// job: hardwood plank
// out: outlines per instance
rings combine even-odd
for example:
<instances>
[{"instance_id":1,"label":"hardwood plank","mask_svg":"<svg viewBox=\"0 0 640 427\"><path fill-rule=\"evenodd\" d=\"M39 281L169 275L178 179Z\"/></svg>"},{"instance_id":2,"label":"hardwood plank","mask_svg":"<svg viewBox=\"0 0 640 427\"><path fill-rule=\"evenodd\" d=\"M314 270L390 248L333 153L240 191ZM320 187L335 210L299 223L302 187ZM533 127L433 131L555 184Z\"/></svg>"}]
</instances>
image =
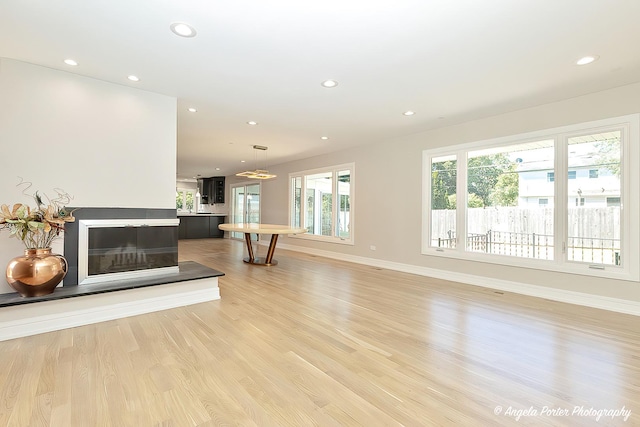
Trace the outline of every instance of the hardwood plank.
<instances>
[{"instance_id":1,"label":"hardwood plank","mask_svg":"<svg viewBox=\"0 0 640 427\"><path fill-rule=\"evenodd\" d=\"M278 266L266 268L243 264L243 241L208 239L180 241L180 261L192 260L227 273L220 281L221 300L29 337L0 342L0 425L101 426L287 426L396 425L413 426L484 425L507 426L640 425L640 318L339 261L277 249ZM519 418L494 414L496 406L518 410L552 408L630 409L629 419L546 415Z\"/></svg>"}]
</instances>

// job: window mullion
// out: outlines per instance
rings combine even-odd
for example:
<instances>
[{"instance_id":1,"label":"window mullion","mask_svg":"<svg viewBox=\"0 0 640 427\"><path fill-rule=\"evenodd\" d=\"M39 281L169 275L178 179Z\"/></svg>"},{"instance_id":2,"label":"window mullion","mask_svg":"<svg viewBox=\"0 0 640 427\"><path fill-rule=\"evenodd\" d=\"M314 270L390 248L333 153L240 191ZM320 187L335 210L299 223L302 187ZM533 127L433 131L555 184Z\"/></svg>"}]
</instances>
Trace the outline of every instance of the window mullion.
<instances>
[{"instance_id":1,"label":"window mullion","mask_svg":"<svg viewBox=\"0 0 640 427\"><path fill-rule=\"evenodd\" d=\"M332 189L332 237L339 237L338 229L339 229L338 215L338 211L337 207L338 203L338 171L334 170L332 173L332 178L333 182Z\"/></svg>"},{"instance_id":2,"label":"window mullion","mask_svg":"<svg viewBox=\"0 0 640 427\"><path fill-rule=\"evenodd\" d=\"M300 217L300 221L301 227L306 229L309 227L306 223L306 211L307 207L306 194L306 176L301 174L301 198Z\"/></svg>"},{"instance_id":3,"label":"window mullion","mask_svg":"<svg viewBox=\"0 0 640 427\"><path fill-rule=\"evenodd\" d=\"M554 140L555 157L554 172L555 176L554 185L554 243L554 260L558 265L566 262L568 258L568 192L567 188L568 184L568 135L562 135Z\"/></svg>"},{"instance_id":4,"label":"window mullion","mask_svg":"<svg viewBox=\"0 0 640 427\"><path fill-rule=\"evenodd\" d=\"M466 243L467 229L467 197L468 199L467 190L467 151L459 151L456 156L457 157L456 196L456 231L457 229L456 251L465 252L467 247Z\"/></svg>"}]
</instances>

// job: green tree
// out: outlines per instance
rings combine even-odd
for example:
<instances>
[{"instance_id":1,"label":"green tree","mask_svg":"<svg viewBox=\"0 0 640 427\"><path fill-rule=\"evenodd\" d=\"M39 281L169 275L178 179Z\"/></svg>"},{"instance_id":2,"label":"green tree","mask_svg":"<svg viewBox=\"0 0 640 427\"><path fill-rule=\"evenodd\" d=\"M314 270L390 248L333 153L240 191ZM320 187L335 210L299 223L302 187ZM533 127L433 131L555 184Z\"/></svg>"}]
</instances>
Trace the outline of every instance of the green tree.
<instances>
[{"instance_id":1,"label":"green tree","mask_svg":"<svg viewBox=\"0 0 640 427\"><path fill-rule=\"evenodd\" d=\"M506 152L469 158L467 162L467 179L468 207L484 207L496 205L503 206L516 206L519 192L519 176L516 172L516 164L510 161ZM432 164L432 186L431 191L432 209L456 209L457 164L454 159L442 162L436 162Z\"/></svg>"},{"instance_id":2,"label":"green tree","mask_svg":"<svg viewBox=\"0 0 640 427\"><path fill-rule=\"evenodd\" d=\"M432 171L432 190L431 199L432 209L437 210L450 209L448 197L441 175L438 171Z\"/></svg>"},{"instance_id":3,"label":"green tree","mask_svg":"<svg viewBox=\"0 0 640 427\"><path fill-rule=\"evenodd\" d=\"M188 191L185 193L186 197L185 203L186 205L186 209L190 211L190 212L194 210L194 193L190 191Z\"/></svg>"},{"instance_id":4,"label":"green tree","mask_svg":"<svg viewBox=\"0 0 640 427\"><path fill-rule=\"evenodd\" d=\"M468 200L467 204L469 208L480 208L484 207L483 201L477 195L473 194L468 194ZM453 194L448 196L449 209L456 209L457 205L457 194Z\"/></svg>"},{"instance_id":5,"label":"green tree","mask_svg":"<svg viewBox=\"0 0 640 427\"><path fill-rule=\"evenodd\" d=\"M495 186L490 196L492 206L517 206L519 193L519 174L514 171L510 172L504 173L499 176ZM512 169L515 169L515 165L512 165Z\"/></svg>"},{"instance_id":6,"label":"green tree","mask_svg":"<svg viewBox=\"0 0 640 427\"><path fill-rule=\"evenodd\" d=\"M452 194L448 196L448 201L449 209L454 209L454 211L457 207L457 194Z\"/></svg>"},{"instance_id":7,"label":"green tree","mask_svg":"<svg viewBox=\"0 0 640 427\"><path fill-rule=\"evenodd\" d=\"M491 195L497 183L500 176L512 168L511 163L505 153L499 153L495 154L468 158L467 170L468 194L474 194L482 200L483 206L491 206Z\"/></svg>"},{"instance_id":8,"label":"green tree","mask_svg":"<svg viewBox=\"0 0 640 427\"><path fill-rule=\"evenodd\" d=\"M450 198L449 196L456 193L457 163L454 159L448 161L432 163L432 209L456 209L450 205Z\"/></svg>"},{"instance_id":9,"label":"green tree","mask_svg":"<svg viewBox=\"0 0 640 427\"><path fill-rule=\"evenodd\" d=\"M595 153L593 153L593 157L595 160L594 165L607 169L612 172L615 176L620 177L621 146L619 138L613 138L611 139L607 139L595 142L594 145Z\"/></svg>"},{"instance_id":10,"label":"green tree","mask_svg":"<svg viewBox=\"0 0 640 427\"><path fill-rule=\"evenodd\" d=\"M468 196L467 206L470 208L483 208L486 206L481 198L478 195L471 193Z\"/></svg>"}]
</instances>

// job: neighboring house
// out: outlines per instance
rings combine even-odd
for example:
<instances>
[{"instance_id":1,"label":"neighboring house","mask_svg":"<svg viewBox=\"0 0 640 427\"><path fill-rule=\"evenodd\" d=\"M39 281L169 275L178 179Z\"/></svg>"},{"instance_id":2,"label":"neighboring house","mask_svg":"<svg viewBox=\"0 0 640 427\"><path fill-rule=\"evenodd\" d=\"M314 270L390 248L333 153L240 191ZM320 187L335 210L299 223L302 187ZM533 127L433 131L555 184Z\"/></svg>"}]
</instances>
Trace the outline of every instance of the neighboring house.
<instances>
[{"instance_id":1,"label":"neighboring house","mask_svg":"<svg viewBox=\"0 0 640 427\"><path fill-rule=\"evenodd\" d=\"M620 185L619 178L608 169L589 166L570 168L568 174L569 185L568 190L568 206L603 207L620 206ZM519 172L519 193L518 206L522 207L545 206L554 206L554 184L555 178L553 169L539 169L541 170Z\"/></svg>"},{"instance_id":2,"label":"neighboring house","mask_svg":"<svg viewBox=\"0 0 640 427\"><path fill-rule=\"evenodd\" d=\"M616 171L619 167L619 140L610 140L604 139L600 141L592 141L573 144L569 153L569 167L567 173L567 191L568 207L590 207L594 208L620 206L620 194L621 189L619 175ZM518 162L519 186L518 207L553 207L555 200L555 182L557 178L554 171L554 159L544 155L548 152L544 148L527 152L516 153ZM612 163L606 150L611 148L615 149L618 154L616 163Z\"/></svg>"}]
</instances>

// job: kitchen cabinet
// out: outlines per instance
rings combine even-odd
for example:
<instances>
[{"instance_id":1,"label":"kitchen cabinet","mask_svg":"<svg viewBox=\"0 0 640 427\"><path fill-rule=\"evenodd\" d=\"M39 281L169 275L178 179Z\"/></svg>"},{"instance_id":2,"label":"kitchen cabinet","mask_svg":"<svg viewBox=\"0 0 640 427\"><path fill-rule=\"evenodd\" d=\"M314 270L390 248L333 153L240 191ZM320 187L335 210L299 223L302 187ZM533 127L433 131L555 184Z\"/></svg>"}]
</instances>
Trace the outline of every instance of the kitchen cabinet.
<instances>
[{"instance_id":1,"label":"kitchen cabinet","mask_svg":"<svg viewBox=\"0 0 640 427\"><path fill-rule=\"evenodd\" d=\"M212 197L214 199L210 203L222 204L225 203L225 176L220 177L212 177L212 188L211 190L210 201Z\"/></svg>"},{"instance_id":2,"label":"kitchen cabinet","mask_svg":"<svg viewBox=\"0 0 640 427\"><path fill-rule=\"evenodd\" d=\"M179 216L180 222L178 230L178 239L193 239L216 238L224 238L224 232L218 229L218 225L225 222L225 216L199 215L186 215L184 216Z\"/></svg>"},{"instance_id":3,"label":"kitchen cabinet","mask_svg":"<svg viewBox=\"0 0 640 427\"><path fill-rule=\"evenodd\" d=\"M198 179L198 191L200 192L202 204L221 204L225 203L225 176L220 176L218 177L202 178Z\"/></svg>"},{"instance_id":4,"label":"kitchen cabinet","mask_svg":"<svg viewBox=\"0 0 640 427\"><path fill-rule=\"evenodd\" d=\"M194 216L192 217L184 217L181 219L186 219L186 238L189 239L209 238L209 217L205 216Z\"/></svg>"},{"instance_id":5,"label":"kitchen cabinet","mask_svg":"<svg viewBox=\"0 0 640 427\"><path fill-rule=\"evenodd\" d=\"M200 194L200 204L210 204L212 200L211 190L212 188L212 178L201 178L197 180L198 191Z\"/></svg>"},{"instance_id":6,"label":"kitchen cabinet","mask_svg":"<svg viewBox=\"0 0 640 427\"><path fill-rule=\"evenodd\" d=\"M226 217L220 216L209 216L210 221L209 226L209 238L224 238L224 231L219 229L217 226L225 222Z\"/></svg>"}]
</instances>

